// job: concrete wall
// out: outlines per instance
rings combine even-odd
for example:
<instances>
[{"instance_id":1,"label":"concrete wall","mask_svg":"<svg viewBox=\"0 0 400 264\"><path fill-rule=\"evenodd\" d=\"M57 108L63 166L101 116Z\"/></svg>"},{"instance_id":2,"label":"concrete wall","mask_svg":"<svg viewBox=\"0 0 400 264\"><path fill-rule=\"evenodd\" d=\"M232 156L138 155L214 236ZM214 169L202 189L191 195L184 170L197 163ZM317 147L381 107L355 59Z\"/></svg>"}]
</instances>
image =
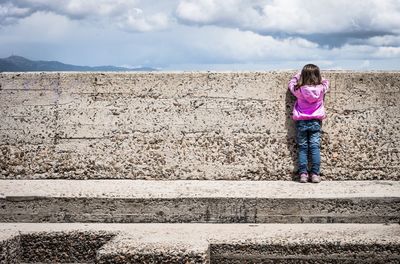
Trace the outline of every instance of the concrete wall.
<instances>
[{"instance_id":1,"label":"concrete wall","mask_svg":"<svg viewBox=\"0 0 400 264\"><path fill-rule=\"evenodd\" d=\"M294 99L287 90L287 83L293 72L203 73L161 73L42 73L0 74L0 177L5 179L68 178L83 179L94 178L167 179L208 179L291 180L296 169L296 151L293 122L290 117ZM400 179L400 72L325 72L324 76L331 80L331 89L325 98L328 116L323 125L322 158L322 173L325 179L334 180Z\"/></svg>"}]
</instances>

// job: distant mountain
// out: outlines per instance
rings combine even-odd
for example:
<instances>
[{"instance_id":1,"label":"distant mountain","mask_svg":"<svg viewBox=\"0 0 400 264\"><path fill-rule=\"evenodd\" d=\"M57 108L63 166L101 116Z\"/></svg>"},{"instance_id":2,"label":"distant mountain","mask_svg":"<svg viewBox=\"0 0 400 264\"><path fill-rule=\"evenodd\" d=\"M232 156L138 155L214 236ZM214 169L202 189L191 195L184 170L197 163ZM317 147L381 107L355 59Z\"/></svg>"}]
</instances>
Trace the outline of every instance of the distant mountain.
<instances>
[{"instance_id":1,"label":"distant mountain","mask_svg":"<svg viewBox=\"0 0 400 264\"><path fill-rule=\"evenodd\" d=\"M110 66L97 66L93 67L87 66L78 66L74 65L66 64L56 61L33 61L20 56L14 56L14 55L7 58L0 59L0 72L16 72L39 71L155 71L157 70L149 67L133 68L129 68Z\"/></svg>"}]
</instances>

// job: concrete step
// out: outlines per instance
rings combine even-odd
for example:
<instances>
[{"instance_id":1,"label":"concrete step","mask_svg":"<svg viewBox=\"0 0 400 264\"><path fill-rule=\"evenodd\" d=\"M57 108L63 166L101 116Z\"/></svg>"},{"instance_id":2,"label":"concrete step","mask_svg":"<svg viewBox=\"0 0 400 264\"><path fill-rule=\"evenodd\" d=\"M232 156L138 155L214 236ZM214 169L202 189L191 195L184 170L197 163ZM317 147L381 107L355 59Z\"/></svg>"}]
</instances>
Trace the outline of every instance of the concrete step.
<instances>
[{"instance_id":1,"label":"concrete step","mask_svg":"<svg viewBox=\"0 0 400 264\"><path fill-rule=\"evenodd\" d=\"M282 181L184 181L112 180L0 180L0 222L110 222L121 223L125 222L136 223L186 222L235 223L400 223L400 181L325 181L319 184L301 184L296 182Z\"/></svg>"},{"instance_id":2,"label":"concrete step","mask_svg":"<svg viewBox=\"0 0 400 264\"><path fill-rule=\"evenodd\" d=\"M396 224L251 224L170 224L152 223L148 224L60 223L2 223L0 229L0 263L38 263L42 262L75 263L372 263L400 263L400 225Z\"/></svg>"}]
</instances>

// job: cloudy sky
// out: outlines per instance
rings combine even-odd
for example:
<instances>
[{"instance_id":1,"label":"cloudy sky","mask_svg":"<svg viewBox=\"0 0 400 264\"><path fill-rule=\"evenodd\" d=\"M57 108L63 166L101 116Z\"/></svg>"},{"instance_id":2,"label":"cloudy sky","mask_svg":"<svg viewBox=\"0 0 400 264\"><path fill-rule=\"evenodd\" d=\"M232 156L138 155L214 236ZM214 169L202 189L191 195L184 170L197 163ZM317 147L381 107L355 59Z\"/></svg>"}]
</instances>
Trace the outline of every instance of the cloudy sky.
<instances>
[{"instance_id":1,"label":"cloudy sky","mask_svg":"<svg viewBox=\"0 0 400 264\"><path fill-rule=\"evenodd\" d=\"M400 70L400 0L218 0L0 0L0 57L19 55L35 60L55 60L78 65L110 65L136 67L141 66L148 66L166 70L254 70L297 69L310 62L318 64L324 69L385 70Z\"/></svg>"}]
</instances>

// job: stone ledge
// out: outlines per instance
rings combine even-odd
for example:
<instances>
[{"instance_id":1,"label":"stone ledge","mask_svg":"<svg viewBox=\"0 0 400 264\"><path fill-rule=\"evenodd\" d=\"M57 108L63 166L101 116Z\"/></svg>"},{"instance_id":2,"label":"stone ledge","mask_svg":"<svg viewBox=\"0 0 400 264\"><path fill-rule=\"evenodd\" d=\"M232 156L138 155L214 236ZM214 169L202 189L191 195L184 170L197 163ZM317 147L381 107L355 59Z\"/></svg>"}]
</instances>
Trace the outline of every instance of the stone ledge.
<instances>
[{"instance_id":1,"label":"stone ledge","mask_svg":"<svg viewBox=\"0 0 400 264\"><path fill-rule=\"evenodd\" d=\"M0 180L0 204L3 208L0 212L0 221L5 222L113 222L150 223L176 222L249 223L378 223L400 222L400 181L326 181L319 184L301 184L296 182L280 181L276 182L262 181L182 181L98 180L77 181L69 180Z\"/></svg>"},{"instance_id":2,"label":"stone ledge","mask_svg":"<svg viewBox=\"0 0 400 264\"><path fill-rule=\"evenodd\" d=\"M371 224L334 224L330 225L318 224L144 224L84 224L80 223L66 224L40 224L2 223L0 230L3 233L19 231L22 240L20 244L26 247L20 249L25 261L44 261L35 249L45 250L48 256L56 256L58 261L62 260L58 256L63 256L67 259L71 259L70 255L79 252L79 244L74 241L83 236L95 238L101 234L101 243L90 241L98 246L92 248L96 253L90 255L96 258L96 263L126 263L130 261L140 263L169 261L169 263L182 263L182 259L190 263L240 263L240 261L264 261L281 260L284 264L294 260L314 261L326 259L346 261L390 261L394 262L400 260L400 226L396 224L389 225ZM42 240L37 238L33 244L30 238L40 236L47 238ZM105 233L109 238L108 242L104 240ZM91 261L86 256L82 260ZM47 243L50 236L52 243ZM59 252L65 249L69 252ZM4 238L0 241L4 244Z\"/></svg>"},{"instance_id":3,"label":"stone ledge","mask_svg":"<svg viewBox=\"0 0 400 264\"><path fill-rule=\"evenodd\" d=\"M168 181L154 180L0 180L0 198L10 199L31 199L49 197L94 198L173 198L248 198L293 199L318 198L369 198L400 197L400 181L324 181L318 184L303 184L292 181L243 181L213 180L174 180Z\"/></svg>"}]
</instances>

